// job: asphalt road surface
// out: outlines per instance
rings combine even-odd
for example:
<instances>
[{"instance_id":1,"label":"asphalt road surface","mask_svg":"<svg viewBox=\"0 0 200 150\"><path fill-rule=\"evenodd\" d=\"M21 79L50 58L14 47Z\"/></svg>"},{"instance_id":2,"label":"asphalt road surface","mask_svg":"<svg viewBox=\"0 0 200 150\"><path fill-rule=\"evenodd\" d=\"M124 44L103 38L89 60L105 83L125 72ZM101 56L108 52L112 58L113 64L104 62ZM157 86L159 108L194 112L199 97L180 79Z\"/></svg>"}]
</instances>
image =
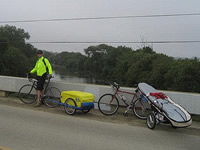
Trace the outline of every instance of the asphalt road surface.
<instances>
[{"instance_id":1,"label":"asphalt road surface","mask_svg":"<svg viewBox=\"0 0 200 150\"><path fill-rule=\"evenodd\" d=\"M56 113L45 111L35 108L31 109L0 104L0 149L7 148L11 150L87 150L157 150L200 150L200 128L188 128L174 129L170 126L165 125L161 125L154 130L150 130L145 126L141 126L137 124L112 122L95 119L77 117L79 114L72 116Z\"/></svg>"}]
</instances>

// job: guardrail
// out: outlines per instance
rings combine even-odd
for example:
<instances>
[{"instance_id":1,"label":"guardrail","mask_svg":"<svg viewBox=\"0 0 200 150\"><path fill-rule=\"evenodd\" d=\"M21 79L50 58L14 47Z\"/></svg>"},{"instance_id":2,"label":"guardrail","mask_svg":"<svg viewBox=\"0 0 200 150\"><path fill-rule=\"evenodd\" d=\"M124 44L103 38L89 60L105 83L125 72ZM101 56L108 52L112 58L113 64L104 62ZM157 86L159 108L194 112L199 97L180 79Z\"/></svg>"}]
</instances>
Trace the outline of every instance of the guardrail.
<instances>
[{"instance_id":1,"label":"guardrail","mask_svg":"<svg viewBox=\"0 0 200 150\"><path fill-rule=\"evenodd\" d=\"M61 82L52 80L49 86L53 86L57 87L61 91L79 91L88 92L94 94L95 98L96 103L97 102L100 96L106 93L113 93L113 91L111 87L109 86L98 85L90 84L81 84L73 83ZM164 93L169 96L173 99L173 101L182 106L190 113L192 114L196 114L200 115L200 94L196 93L177 92L167 91L161 91ZM21 87L25 84L31 83L26 79L28 78L11 77L7 76L0 76L0 91L11 92L18 92ZM136 89L132 88L121 87L121 89L132 92ZM129 99L129 95L125 95L127 99Z\"/></svg>"}]
</instances>

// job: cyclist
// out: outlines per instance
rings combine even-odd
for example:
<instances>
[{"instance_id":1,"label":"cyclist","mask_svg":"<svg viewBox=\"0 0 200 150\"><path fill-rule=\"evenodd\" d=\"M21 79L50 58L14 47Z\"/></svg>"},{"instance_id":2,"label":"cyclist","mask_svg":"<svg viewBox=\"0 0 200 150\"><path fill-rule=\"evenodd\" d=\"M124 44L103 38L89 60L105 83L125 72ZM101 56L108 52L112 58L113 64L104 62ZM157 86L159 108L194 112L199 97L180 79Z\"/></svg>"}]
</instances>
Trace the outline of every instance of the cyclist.
<instances>
[{"instance_id":1,"label":"cyclist","mask_svg":"<svg viewBox=\"0 0 200 150\"><path fill-rule=\"evenodd\" d=\"M29 75L34 73L37 72L37 77L36 79L38 80L37 85L37 89L36 87L37 93L37 102L35 106L35 107L39 107L41 104L40 97L42 93L43 95L43 89L45 81L45 78L46 80L48 74L49 74L49 78L51 77L52 73L52 68L50 63L47 59L43 57L43 52L42 50L38 50L37 53L38 59L34 68L28 73Z\"/></svg>"}]
</instances>

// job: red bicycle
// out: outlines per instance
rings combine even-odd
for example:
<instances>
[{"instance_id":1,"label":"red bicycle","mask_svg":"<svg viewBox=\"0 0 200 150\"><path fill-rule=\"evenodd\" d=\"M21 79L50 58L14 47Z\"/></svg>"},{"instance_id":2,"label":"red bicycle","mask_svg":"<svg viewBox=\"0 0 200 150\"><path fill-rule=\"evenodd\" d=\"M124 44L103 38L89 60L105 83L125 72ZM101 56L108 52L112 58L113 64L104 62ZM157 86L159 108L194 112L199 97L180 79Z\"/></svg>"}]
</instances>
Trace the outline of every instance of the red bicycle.
<instances>
[{"instance_id":1,"label":"red bicycle","mask_svg":"<svg viewBox=\"0 0 200 150\"><path fill-rule=\"evenodd\" d=\"M148 107L149 105L146 99L145 98L141 98L141 95L138 96L139 93L138 92L136 88L136 92L129 92L122 90L120 90L120 86L116 83L115 82L111 84L112 88L115 90L114 94L108 93L101 96L98 102L98 107L101 113L102 113L105 115L112 115L116 113L118 111L119 107L119 100L117 99L121 99L121 100L125 105L127 109L125 110L124 115L128 115L128 111L131 110L132 110L135 115L139 118L142 119L146 119L147 117L148 111ZM132 95L132 99L130 103L128 101L124 95L122 95L123 93L126 94Z\"/></svg>"}]
</instances>

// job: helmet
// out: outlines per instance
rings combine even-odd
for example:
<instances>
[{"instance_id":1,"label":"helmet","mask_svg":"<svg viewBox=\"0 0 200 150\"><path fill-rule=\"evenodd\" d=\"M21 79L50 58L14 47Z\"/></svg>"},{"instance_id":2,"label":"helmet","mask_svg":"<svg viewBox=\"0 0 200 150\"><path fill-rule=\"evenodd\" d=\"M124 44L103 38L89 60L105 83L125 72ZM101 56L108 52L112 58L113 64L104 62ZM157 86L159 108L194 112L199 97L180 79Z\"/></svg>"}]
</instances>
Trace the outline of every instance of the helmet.
<instances>
[{"instance_id":1,"label":"helmet","mask_svg":"<svg viewBox=\"0 0 200 150\"><path fill-rule=\"evenodd\" d=\"M37 53L38 54L43 54L43 51L42 50L38 50Z\"/></svg>"}]
</instances>

